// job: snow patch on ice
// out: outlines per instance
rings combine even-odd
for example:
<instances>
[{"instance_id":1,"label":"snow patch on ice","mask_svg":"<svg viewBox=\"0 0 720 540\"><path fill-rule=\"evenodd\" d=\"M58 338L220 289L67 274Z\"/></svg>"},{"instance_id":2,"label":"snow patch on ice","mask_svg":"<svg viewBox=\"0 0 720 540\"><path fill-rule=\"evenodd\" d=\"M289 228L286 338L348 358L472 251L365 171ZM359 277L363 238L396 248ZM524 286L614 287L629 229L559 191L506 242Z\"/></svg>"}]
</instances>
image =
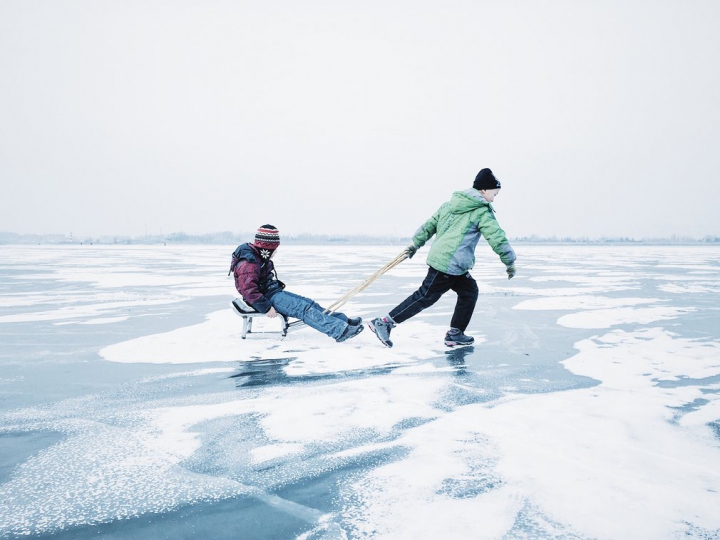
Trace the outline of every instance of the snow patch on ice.
<instances>
[{"instance_id":1,"label":"snow patch on ice","mask_svg":"<svg viewBox=\"0 0 720 540\"><path fill-rule=\"evenodd\" d=\"M154 381L158 381L175 379L208 375L217 374L228 374L236 372L235 368L225 367L219 368L211 368L199 369L168 374L145 377L137 380L140 383L146 383Z\"/></svg>"},{"instance_id":2,"label":"snow patch on ice","mask_svg":"<svg viewBox=\"0 0 720 540\"><path fill-rule=\"evenodd\" d=\"M512 309L523 310L564 310L587 309L602 309L655 303L660 301L660 299L652 298L635 298L631 297L613 298L601 296L583 295L575 296L551 297L526 300L515 305Z\"/></svg>"},{"instance_id":3,"label":"snow patch on ice","mask_svg":"<svg viewBox=\"0 0 720 540\"><path fill-rule=\"evenodd\" d=\"M623 324L647 324L658 321L674 319L686 313L693 312L694 308L687 308L664 306L655 306L643 308L633 308L625 307L610 309L599 309L591 311L586 311L565 315L559 318L557 324L570 328L601 329Z\"/></svg>"},{"instance_id":4,"label":"snow patch on ice","mask_svg":"<svg viewBox=\"0 0 720 540\"><path fill-rule=\"evenodd\" d=\"M79 324L88 325L92 325L111 324L124 321L130 318L127 316L120 316L118 317L103 317L92 319L78 323Z\"/></svg>"},{"instance_id":5,"label":"snow patch on ice","mask_svg":"<svg viewBox=\"0 0 720 540\"><path fill-rule=\"evenodd\" d=\"M39 312L22 313L10 315L0 316L0 323L27 322L52 321L92 317L100 317L120 311L126 311L132 308L140 306L163 305L174 303L180 301L180 298L164 297L141 299L132 301L114 302L110 302L86 305L62 307L57 309Z\"/></svg>"},{"instance_id":6,"label":"snow patch on ice","mask_svg":"<svg viewBox=\"0 0 720 540\"><path fill-rule=\"evenodd\" d=\"M414 362L436 356L444 349L442 329L419 320L406 322L393 330L393 339L403 346L391 349L384 347L368 329L352 340L340 343L308 327L291 332L282 340L277 332L280 328L279 321L266 318L258 318L254 321L253 332L245 340L241 339L242 321L229 309L208 314L205 322L164 333L150 335L105 347L99 354L108 361L131 363L187 363L247 361L291 356L294 360L284 369L288 375L295 376L361 369ZM485 339L479 335L475 338L478 344ZM261 334L265 329L275 334Z\"/></svg>"},{"instance_id":7,"label":"snow patch on ice","mask_svg":"<svg viewBox=\"0 0 720 540\"><path fill-rule=\"evenodd\" d=\"M241 340L242 322L229 308L208 314L205 322L163 333L150 335L108 346L100 350L100 355L108 361L131 363L186 363L243 360L262 356L271 347L276 350L282 344L277 333L280 329L279 321L257 319L253 324L253 331L272 330L275 334L250 334L247 340ZM291 333L286 343L291 343ZM270 322L274 323L271 330Z\"/></svg>"},{"instance_id":8,"label":"snow patch on ice","mask_svg":"<svg viewBox=\"0 0 720 540\"><path fill-rule=\"evenodd\" d=\"M716 293L720 292L720 285L709 285L687 284L679 284L673 283L671 284L663 284L658 286L658 289L671 294L688 294L711 293Z\"/></svg>"},{"instance_id":9,"label":"snow patch on ice","mask_svg":"<svg viewBox=\"0 0 720 540\"><path fill-rule=\"evenodd\" d=\"M278 444L272 444L253 448L250 453L251 461L252 463L257 464L273 460L278 458L300 453L304 450L304 446L300 444L286 443L282 443Z\"/></svg>"},{"instance_id":10,"label":"snow patch on ice","mask_svg":"<svg viewBox=\"0 0 720 540\"><path fill-rule=\"evenodd\" d=\"M720 343L677 338L657 327L632 333L619 331L578 343L579 354L564 362L572 372L602 381L599 386L566 392L513 396L485 405L468 405L410 431L394 442L413 449L406 459L379 467L344 487L342 495L347 504L336 518L345 523L354 537L401 538L435 537L450 538L486 537L499 538L511 535L516 522L523 522L519 535L586 537L604 539L627 538L671 538L685 534L691 528L714 531L720 528L720 471L713 464L720 462L720 447L706 423L720 415L720 394L705 394L698 386L659 387L659 378L720 375ZM676 422L675 410L699 398L708 401Z\"/></svg>"}]
</instances>

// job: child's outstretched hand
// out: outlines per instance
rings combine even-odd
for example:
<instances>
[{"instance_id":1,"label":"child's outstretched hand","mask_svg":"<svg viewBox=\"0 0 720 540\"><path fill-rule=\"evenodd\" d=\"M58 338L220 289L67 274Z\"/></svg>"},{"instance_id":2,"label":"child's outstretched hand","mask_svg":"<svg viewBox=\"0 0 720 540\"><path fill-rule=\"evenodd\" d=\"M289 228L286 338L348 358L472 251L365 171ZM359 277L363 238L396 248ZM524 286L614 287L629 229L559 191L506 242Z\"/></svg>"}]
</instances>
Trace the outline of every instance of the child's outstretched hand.
<instances>
[{"instance_id":1,"label":"child's outstretched hand","mask_svg":"<svg viewBox=\"0 0 720 540\"><path fill-rule=\"evenodd\" d=\"M404 251L408 256L409 259L411 259L417 251L418 248L413 244L409 245Z\"/></svg>"},{"instance_id":2,"label":"child's outstretched hand","mask_svg":"<svg viewBox=\"0 0 720 540\"><path fill-rule=\"evenodd\" d=\"M277 312L274 307L270 307L269 311L266 314L266 316L270 318L274 318L277 317Z\"/></svg>"},{"instance_id":3,"label":"child's outstretched hand","mask_svg":"<svg viewBox=\"0 0 720 540\"><path fill-rule=\"evenodd\" d=\"M512 265L507 266L506 271L508 275L508 279L512 279L515 275L516 273L516 269L513 263Z\"/></svg>"}]
</instances>

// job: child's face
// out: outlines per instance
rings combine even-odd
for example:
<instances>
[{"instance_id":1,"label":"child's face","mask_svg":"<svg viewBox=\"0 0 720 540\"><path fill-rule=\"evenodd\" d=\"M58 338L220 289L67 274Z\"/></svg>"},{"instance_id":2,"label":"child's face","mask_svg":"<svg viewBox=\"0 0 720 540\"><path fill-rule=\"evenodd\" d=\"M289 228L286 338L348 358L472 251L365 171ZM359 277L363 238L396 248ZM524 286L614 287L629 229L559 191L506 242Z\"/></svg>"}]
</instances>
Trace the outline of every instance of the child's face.
<instances>
[{"instance_id":1,"label":"child's face","mask_svg":"<svg viewBox=\"0 0 720 540\"><path fill-rule=\"evenodd\" d=\"M485 190L480 190L484 198L489 202L493 202L500 190L499 188L495 189Z\"/></svg>"}]
</instances>

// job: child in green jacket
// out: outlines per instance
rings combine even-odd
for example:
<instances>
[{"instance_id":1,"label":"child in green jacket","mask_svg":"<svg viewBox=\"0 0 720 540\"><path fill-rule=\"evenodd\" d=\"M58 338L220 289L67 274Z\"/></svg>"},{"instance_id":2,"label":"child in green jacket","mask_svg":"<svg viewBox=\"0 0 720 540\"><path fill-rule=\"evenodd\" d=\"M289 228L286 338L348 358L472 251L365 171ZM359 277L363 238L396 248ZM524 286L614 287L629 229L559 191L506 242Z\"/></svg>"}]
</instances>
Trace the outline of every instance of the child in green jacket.
<instances>
[{"instance_id":1,"label":"child in green jacket","mask_svg":"<svg viewBox=\"0 0 720 540\"><path fill-rule=\"evenodd\" d=\"M450 328L445 337L445 345L452 347L456 345L471 345L475 338L463 334L470 322L478 296L477 284L469 273L475 262L474 251L481 236L485 237L489 244L505 265L509 280L515 275L516 256L496 218L491 204L502 186L490 169L484 168L478 173L471 189L455 192L450 200L442 205L433 216L420 227L413 237L412 244L405 250L410 257L434 235L436 236L427 259L428 273L420 288L392 310L385 317L373 319L368 325L382 343L389 347L393 345L389 338L391 329L437 302L443 294L452 289L458 296Z\"/></svg>"}]
</instances>

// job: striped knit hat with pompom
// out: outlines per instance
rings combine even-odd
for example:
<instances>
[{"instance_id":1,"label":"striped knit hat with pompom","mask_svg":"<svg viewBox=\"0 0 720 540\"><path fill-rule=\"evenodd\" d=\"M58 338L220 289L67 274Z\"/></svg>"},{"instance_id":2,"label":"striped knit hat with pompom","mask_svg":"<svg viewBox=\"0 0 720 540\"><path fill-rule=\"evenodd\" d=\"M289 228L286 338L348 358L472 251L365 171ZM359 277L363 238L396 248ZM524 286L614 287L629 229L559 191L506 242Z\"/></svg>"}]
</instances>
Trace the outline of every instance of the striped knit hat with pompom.
<instances>
[{"instance_id":1,"label":"striped knit hat with pompom","mask_svg":"<svg viewBox=\"0 0 720 540\"><path fill-rule=\"evenodd\" d=\"M280 238L278 229L272 225L266 224L257 229L254 245L261 250L261 256L264 258L269 258L272 253L280 245Z\"/></svg>"}]
</instances>

